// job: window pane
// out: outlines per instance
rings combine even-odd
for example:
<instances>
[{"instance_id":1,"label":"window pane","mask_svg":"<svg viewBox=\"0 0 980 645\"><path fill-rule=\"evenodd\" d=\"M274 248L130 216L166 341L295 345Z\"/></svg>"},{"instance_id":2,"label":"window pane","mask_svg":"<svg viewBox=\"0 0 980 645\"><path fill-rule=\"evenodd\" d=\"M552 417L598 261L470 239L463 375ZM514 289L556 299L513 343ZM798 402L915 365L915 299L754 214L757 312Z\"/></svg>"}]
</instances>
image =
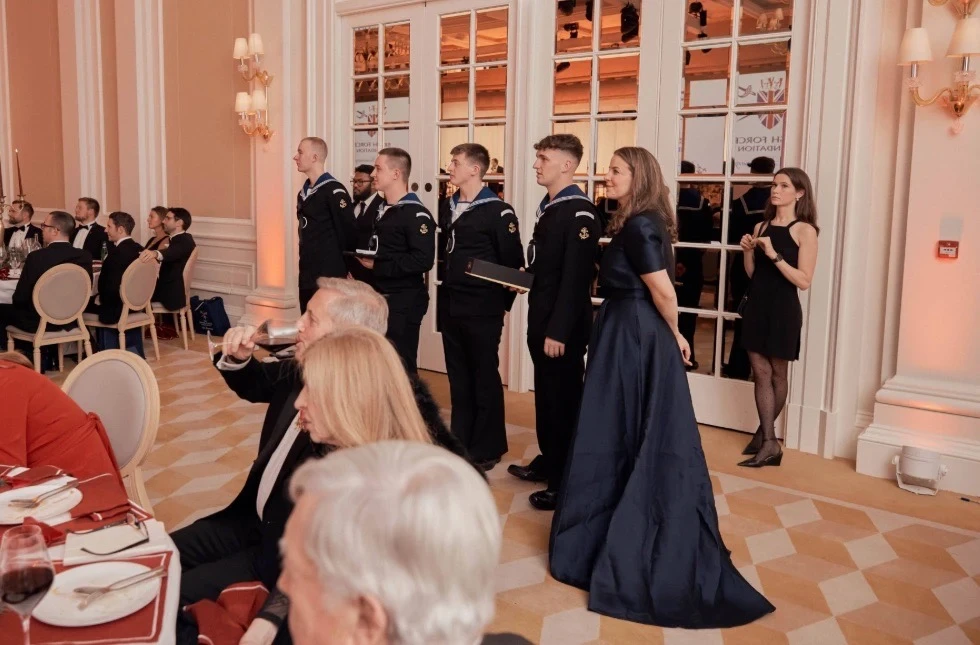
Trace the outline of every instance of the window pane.
<instances>
[{"instance_id":1,"label":"window pane","mask_svg":"<svg viewBox=\"0 0 980 645\"><path fill-rule=\"evenodd\" d=\"M709 375L713 374L715 338L717 319L690 313L680 313L678 317L678 325L679 329L688 341L692 351L691 362L696 363L696 367L692 366L687 368L689 372Z\"/></svg>"},{"instance_id":2,"label":"window pane","mask_svg":"<svg viewBox=\"0 0 980 645\"><path fill-rule=\"evenodd\" d=\"M441 16L440 63L444 65L455 65L469 62L470 36L470 12Z\"/></svg>"},{"instance_id":3,"label":"window pane","mask_svg":"<svg viewBox=\"0 0 980 645\"><path fill-rule=\"evenodd\" d=\"M742 2L741 17L739 28L739 35L787 32L791 30L793 11L793 3L782 0L754 0L750 2Z\"/></svg>"},{"instance_id":4,"label":"window pane","mask_svg":"<svg viewBox=\"0 0 980 645\"><path fill-rule=\"evenodd\" d=\"M598 113L636 112L637 107L639 56L635 54L624 56L605 56L598 59L599 78L599 102Z\"/></svg>"},{"instance_id":5,"label":"window pane","mask_svg":"<svg viewBox=\"0 0 980 645\"><path fill-rule=\"evenodd\" d=\"M362 79L354 81L354 100L353 121L354 125L375 124L378 122L378 87L376 78L370 79Z\"/></svg>"},{"instance_id":6,"label":"window pane","mask_svg":"<svg viewBox=\"0 0 980 645\"><path fill-rule=\"evenodd\" d=\"M505 185L504 181L500 179L490 179L484 182L484 185L496 194L498 198L506 201L506 195L504 187Z\"/></svg>"},{"instance_id":7,"label":"window pane","mask_svg":"<svg viewBox=\"0 0 980 645\"><path fill-rule=\"evenodd\" d=\"M732 195L728 218L728 226L727 243L737 245L743 235L752 233L756 224L763 220L764 210L770 198L771 192L771 175L774 170L774 163L772 159L767 157L760 157L758 161L751 165L750 169L754 174L767 175L757 183L732 184Z\"/></svg>"},{"instance_id":8,"label":"window pane","mask_svg":"<svg viewBox=\"0 0 980 645\"><path fill-rule=\"evenodd\" d=\"M737 68L739 89L736 105L752 105L757 104L770 105L787 104L787 83L789 76L789 55L785 51L786 41L776 43L745 45L739 46Z\"/></svg>"},{"instance_id":9,"label":"window pane","mask_svg":"<svg viewBox=\"0 0 980 645\"><path fill-rule=\"evenodd\" d=\"M725 249L727 267L724 310L731 313L736 313L741 299L745 294L750 280L744 267L742 250L733 250Z\"/></svg>"},{"instance_id":10,"label":"window pane","mask_svg":"<svg viewBox=\"0 0 980 645\"><path fill-rule=\"evenodd\" d=\"M410 63L410 23L391 25L385 25L385 42L384 71L408 70Z\"/></svg>"},{"instance_id":11,"label":"window pane","mask_svg":"<svg viewBox=\"0 0 980 645\"><path fill-rule=\"evenodd\" d=\"M409 147L409 130L406 128L387 128L383 130L383 147L396 147L408 151Z\"/></svg>"},{"instance_id":12,"label":"window pane","mask_svg":"<svg viewBox=\"0 0 980 645\"><path fill-rule=\"evenodd\" d=\"M440 120L466 119L468 115L469 71L464 69L444 71L440 73L441 110L440 115Z\"/></svg>"},{"instance_id":13,"label":"window pane","mask_svg":"<svg viewBox=\"0 0 980 645\"><path fill-rule=\"evenodd\" d=\"M640 43L640 0L602 0L602 9L601 20L602 24L600 48L604 50L625 47L638 47Z\"/></svg>"},{"instance_id":14,"label":"window pane","mask_svg":"<svg viewBox=\"0 0 980 645\"><path fill-rule=\"evenodd\" d=\"M502 61L507 59L508 17L508 7L503 7L477 12L477 39L476 62Z\"/></svg>"},{"instance_id":15,"label":"window pane","mask_svg":"<svg viewBox=\"0 0 980 645\"><path fill-rule=\"evenodd\" d=\"M384 109L383 120L384 124L407 123L410 117L410 78L408 74L388 77L384 78Z\"/></svg>"},{"instance_id":16,"label":"window pane","mask_svg":"<svg viewBox=\"0 0 980 645\"><path fill-rule=\"evenodd\" d=\"M507 66L495 66L475 69L475 111L474 118L502 118L506 116Z\"/></svg>"},{"instance_id":17,"label":"window pane","mask_svg":"<svg viewBox=\"0 0 980 645\"><path fill-rule=\"evenodd\" d=\"M678 241L696 243L721 242L721 224L720 213L724 187L723 183L680 182L677 194L676 214L678 222Z\"/></svg>"},{"instance_id":18,"label":"window pane","mask_svg":"<svg viewBox=\"0 0 980 645\"><path fill-rule=\"evenodd\" d=\"M553 134L572 134L576 136L581 140L584 150L583 158L576 170L576 174L586 174L590 156L591 137L590 130L590 123L587 119L583 121L575 121L555 122L553 125ZM583 183L582 189L587 193L587 189Z\"/></svg>"},{"instance_id":19,"label":"window pane","mask_svg":"<svg viewBox=\"0 0 980 645\"><path fill-rule=\"evenodd\" d=\"M593 2L577 2L573 0L558 0L556 4L556 27L555 50L557 54L592 50L592 36Z\"/></svg>"},{"instance_id":20,"label":"window pane","mask_svg":"<svg viewBox=\"0 0 980 645\"><path fill-rule=\"evenodd\" d=\"M376 73L378 70L378 27L367 27L363 28L354 29L354 44L353 67L354 74L359 74Z\"/></svg>"},{"instance_id":21,"label":"window pane","mask_svg":"<svg viewBox=\"0 0 980 645\"><path fill-rule=\"evenodd\" d=\"M591 110L591 91L592 59L558 62L555 68L554 95L554 107L553 114L589 114Z\"/></svg>"},{"instance_id":22,"label":"window pane","mask_svg":"<svg viewBox=\"0 0 980 645\"><path fill-rule=\"evenodd\" d=\"M724 165L725 153L724 148L726 115L694 115L681 117L681 139L680 144L682 159L691 162L694 166L694 174L724 174Z\"/></svg>"},{"instance_id":23,"label":"window pane","mask_svg":"<svg viewBox=\"0 0 980 645\"><path fill-rule=\"evenodd\" d=\"M378 145L378 130L358 130L354 132L353 140L354 142L354 165L367 164L373 166L377 155Z\"/></svg>"},{"instance_id":24,"label":"window pane","mask_svg":"<svg viewBox=\"0 0 980 645\"><path fill-rule=\"evenodd\" d=\"M439 127L439 169L440 174L446 174L450 162L452 157L450 151L457 145L468 142L468 127L465 125L461 126Z\"/></svg>"},{"instance_id":25,"label":"window pane","mask_svg":"<svg viewBox=\"0 0 980 645\"><path fill-rule=\"evenodd\" d=\"M774 161L776 169L783 166L783 146L786 110L781 111L752 113L735 113L731 156L734 163L733 174L740 175L751 174L751 161L758 157L768 157Z\"/></svg>"},{"instance_id":26,"label":"window pane","mask_svg":"<svg viewBox=\"0 0 980 645\"><path fill-rule=\"evenodd\" d=\"M635 145L636 137L636 119L616 119L597 122L597 136L596 165L595 174L603 175L607 172L610 159L614 151L621 147Z\"/></svg>"},{"instance_id":27,"label":"window pane","mask_svg":"<svg viewBox=\"0 0 980 645\"><path fill-rule=\"evenodd\" d=\"M701 5L700 12L692 13L688 12L685 17L685 42L691 42L706 38L732 37L733 15L733 0L702 0L702 2L684 2L689 9L693 5Z\"/></svg>"},{"instance_id":28,"label":"window pane","mask_svg":"<svg viewBox=\"0 0 980 645\"><path fill-rule=\"evenodd\" d=\"M705 53L701 50L689 50L689 60L684 67L684 88L682 92L681 108L727 107L728 101L730 70L730 46L712 48Z\"/></svg>"},{"instance_id":29,"label":"window pane","mask_svg":"<svg viewBox=\"0 0 980 645\"><path fill-rule=\"evenodd\" d=\"M491 169L494 166L493 161L497 161L496 171L489 174L503 174L502 164L505 157L505 124L495 124L493 125L479 125L474 127L474 142L482 145L487 148L491 159Z\"/></svg>"}]
</instances>

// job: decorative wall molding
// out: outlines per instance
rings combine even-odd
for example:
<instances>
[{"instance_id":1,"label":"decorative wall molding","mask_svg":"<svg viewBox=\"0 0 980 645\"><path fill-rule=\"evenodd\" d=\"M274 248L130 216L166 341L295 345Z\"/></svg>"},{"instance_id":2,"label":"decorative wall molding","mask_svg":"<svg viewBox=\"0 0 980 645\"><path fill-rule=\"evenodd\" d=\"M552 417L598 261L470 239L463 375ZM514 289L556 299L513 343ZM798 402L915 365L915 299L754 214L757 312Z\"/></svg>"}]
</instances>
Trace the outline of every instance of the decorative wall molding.
<instances>
[{"instance_id":1,"label":"decorative wall molding","mask_svg":"<svg viewBox=\"0 0 980 645\"><path fill-rule=\"evenodd\" d=\"M16 192L13 188L15 177L13 159L13 151L10 144L11 122L9 65L7 35L6 31L7 19L6 12L7 0L0 0L0 113L4 117L0 123L0 162L2 162L2 169L6 174L4 178L5 186L11 186L10 193ZM5 213L0 215L0 221L5 217Z\"/></svg>"}]
</instances>

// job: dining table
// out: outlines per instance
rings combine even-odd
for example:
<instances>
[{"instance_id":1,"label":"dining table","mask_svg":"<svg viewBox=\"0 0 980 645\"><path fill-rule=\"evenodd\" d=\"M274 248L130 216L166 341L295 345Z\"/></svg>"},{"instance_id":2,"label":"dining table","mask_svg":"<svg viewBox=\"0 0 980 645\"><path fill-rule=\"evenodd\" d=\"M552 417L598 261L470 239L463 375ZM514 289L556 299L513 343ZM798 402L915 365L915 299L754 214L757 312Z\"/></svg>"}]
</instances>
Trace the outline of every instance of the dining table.
<instances>
[{"instance_id":1,"label":"dining table","mask_svg":"<svg viewBox=\"0 0 980 645\"><path fill-rule=\"evenodd\" d=\"M70 552L66 538L81 525L86 529L107 529L121 523L117 519L93 520L93 514L75 518L68 511L46 518L42 529L49 540L48 553L56 572L54 590L58 585L58 575L96 563L131 568L135 565L151 568L166 567L167 574L160 579L160 590L147 605L135 612L115 620L97 625L76 627L56 626L31 618L31 645L93 645L149 643L171 645L176 642L176 623L179 606L181 569L179 553L163 525L131 499L128 519L136 519L146 527L148 539L146 544L138 543L132 547L104 557L95 557L82 554L74 544ZM20 633L20 619L11 611L0 612L0 642L7 642L6 637ZM3 475L18 476L25 468L7 468ZM79 483L78 491L100 490L84 487L92 478ZM120 486L112 476L101 485ZM0 534L12 525L0 526ZM0 495L9 495L15 491L5 490ZM63 534L60 538L51 539L54 533Z\"/></svg>"},{"instance_id":2,"label":"dining table","mask_svg":"<svg viewBox=\"0 0 980 645\"><path fill-rule=\"evenodd\" d=\"M14 293L21 274L21 269L14 270L12 269L4 275L0 277L0 304L11 304ZM98 280L101 270L101 262L95 262L93 266L92 280L93 284L91 295L93 297L98 294Z\"/></svg>"}]
</instances>

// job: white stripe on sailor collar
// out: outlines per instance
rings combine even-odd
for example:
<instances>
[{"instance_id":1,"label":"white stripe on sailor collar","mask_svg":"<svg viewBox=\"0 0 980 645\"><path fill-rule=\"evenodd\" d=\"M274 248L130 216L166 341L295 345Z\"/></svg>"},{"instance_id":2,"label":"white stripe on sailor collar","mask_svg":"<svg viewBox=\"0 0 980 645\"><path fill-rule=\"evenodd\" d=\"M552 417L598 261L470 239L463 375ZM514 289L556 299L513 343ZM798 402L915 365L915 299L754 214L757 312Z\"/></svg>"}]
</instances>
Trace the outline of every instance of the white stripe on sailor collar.
<instances>
[{"instance_id":1,"label":"white stripe on sailor collar","mask_svg":"<svg viewBox=\"0 0 980 645\"><path fill-rule=\"evenodd\" d=\"M555 204L577 199L587 200L591 205L592 201L585 195L581 194L576 194L574 195L570 195L552 200L545 205L543 209L539 206L536 212L536 219L539 219L543 215L546 210Z\"/></svg>"},{"instance_id":2,"label":"white stripe on sailor collar","mask_svg":"<svg viewBox=\"0 0 980 645\"><path fill-rule=\"evenodd\" d=\"M322 187L332 182L337 184L344 188L342 183L332 177L328 177L328 178L310 187L304 192L302 188L299 193L299 197L305 201L308 197L316 192Z\"/></svg>"}]
</instances>

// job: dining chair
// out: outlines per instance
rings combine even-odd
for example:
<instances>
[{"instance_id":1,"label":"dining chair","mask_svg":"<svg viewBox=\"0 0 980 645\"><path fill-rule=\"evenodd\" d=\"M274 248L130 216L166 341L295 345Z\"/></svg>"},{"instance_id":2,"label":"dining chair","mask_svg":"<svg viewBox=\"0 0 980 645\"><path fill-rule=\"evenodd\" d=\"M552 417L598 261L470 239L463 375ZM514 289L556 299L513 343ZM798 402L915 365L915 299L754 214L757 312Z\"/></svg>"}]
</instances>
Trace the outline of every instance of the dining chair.
<instances>
[{"instance_id":1,"label":"dining chair","mask_svg":"<svg viewBox=\"0 0 980 645\"><path fill-rule=\"evenodd\" d=\"M158 302L151 303L152 313L157 314L173 314L178 334L182 337L185 351L188 349L188 332L192 340L195 339L191 315L190 298L190 288L199 249L195 248L191 253L183 269L183 279L185 295L184 305L180 308L175 310L168 309Z\"/></svg>"},{"instance_id":2,"label":"dining chair","mask_svg":"<svg viewBox=\"0 0 980 645\"><path fill-rule=\"evenodd\" d=\"M99 352L81 362L67 377L62 388L84 411L98 414L107 432L129 498L136 501L146 511L152 513L151 503L144 484L142 465L154 443L158 431L160 412L160 399L157 381L148 363L133 353L122 350L113 349Z\"/></svg>"},{"instance_id":3,"label":"dining chair","mask_svg":"<svg viewBox=\"0 0 980 645\"><path fill-rule=\"evenodd\" d=\"M92 356L90 337L82 315L88 303L92 288L91 278L86 270L76 264L62 264L48 270L39 279L33 291L33 304L41 319L36 332L29 332L12 325L7 325L8 351L13 351L16 339L34 344L33 359L36 372L41 372L41 346L58 345L59 371L63 370L63 343L76 342L82 344L87 355ZM77 328L47 332L48 325L65 325L76 322Z\"/></svg>"},{"instance_id":4,"label":"dining chair","mask_svg":"<svg viewBox=\"0 0 980 645\"><path fill-rule=\"evenodd\" d=\"M149 327L156 359L160 361L159 348L151 302L152 295L156 284L159 268L157 264L133 261L123 274L120 286L120 294L123 305L122 313L117 323L109 324L100 322L97 314L87 313L83 315L86 325L91 327L117 329L119 334L120 348L126 348L125 333L131 329Z\"/></svg>"}]
</instances>

